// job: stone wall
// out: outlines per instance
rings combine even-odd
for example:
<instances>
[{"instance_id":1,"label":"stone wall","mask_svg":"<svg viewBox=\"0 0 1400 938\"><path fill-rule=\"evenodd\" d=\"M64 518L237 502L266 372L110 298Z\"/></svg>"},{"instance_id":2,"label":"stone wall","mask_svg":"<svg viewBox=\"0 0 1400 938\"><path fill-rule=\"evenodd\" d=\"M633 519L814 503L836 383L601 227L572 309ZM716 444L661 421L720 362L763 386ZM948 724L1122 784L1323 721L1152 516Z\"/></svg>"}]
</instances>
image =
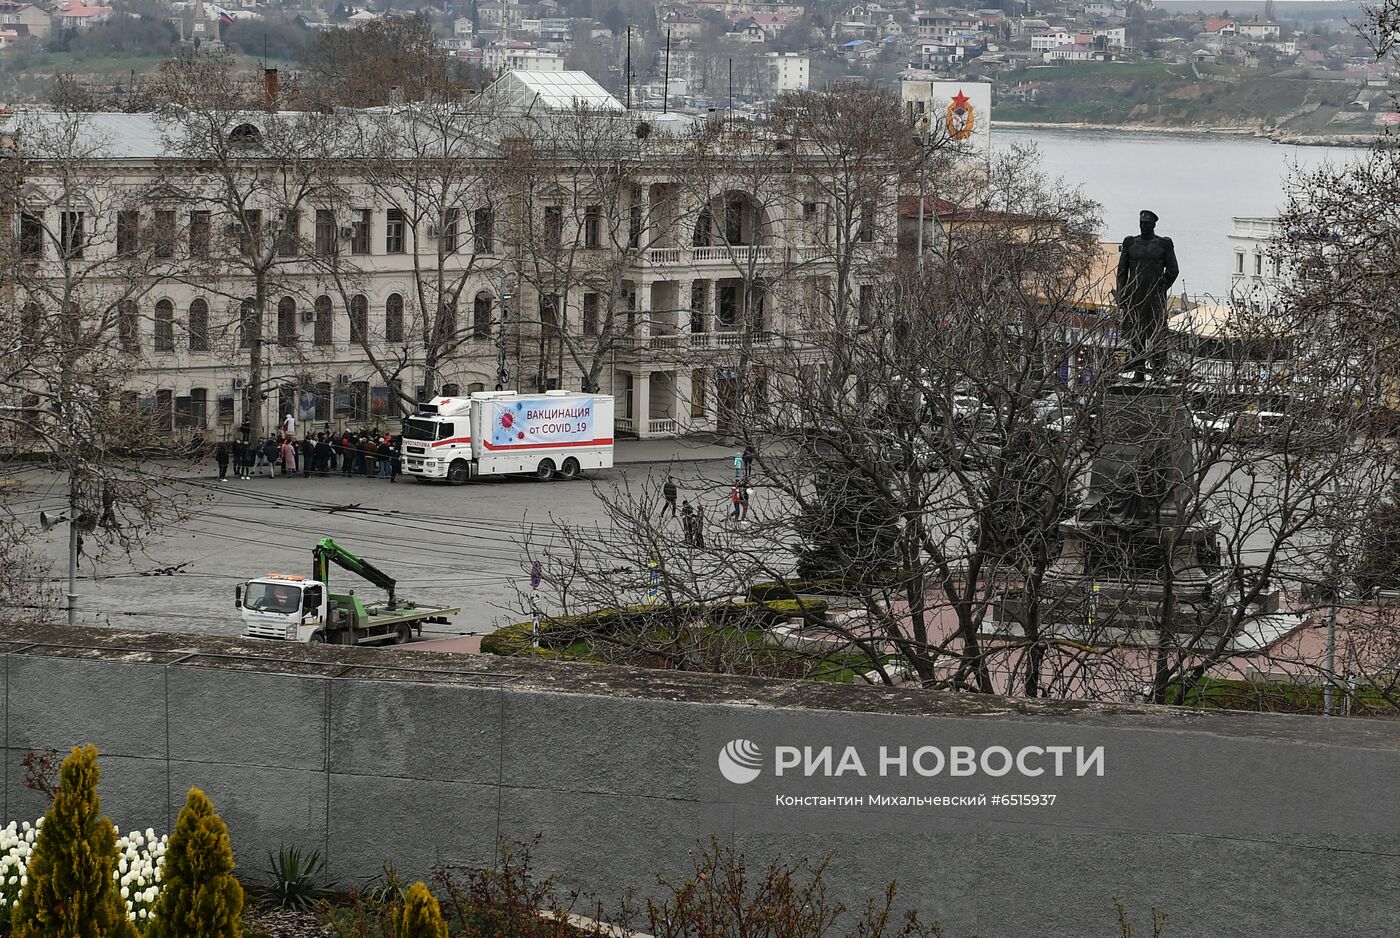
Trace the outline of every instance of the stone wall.
<instances>
[{"instance_id":1,"label":"stone wall","mask_svg":"<svg viewBox=\"0 0 1400 938\"><path fill-rule=\"evenodd\" d=\"M24 787L21 759L30 750L94 741L101 749L103 807L120 826L170 829L189 785L204 787L228 821L240 861L251 873L282 843L321 849L342 884L370 877L389 859L406 872L490 863L499 840L543 837L534 851L540 870L604 898L688 869L688 855L712 835L762 865L776 856L831 854L831 885L849 903L897 879L902 902L918 906L956 937L1113 936L1115 896L1143 921L1153 906L1171 915L1170 936L1396 934L1394 898L1400 885L1400 727L1387 721L1331 720L1056 702L1034 703L916 691L810 685L378 649L307 648L151 633L11 628L0 631L5 739L5 819L35 817L42 798ZM1042 776L919 776L913 753L925 769L959 745L975 753L1031 753L1026 767L1048 769ZM832 770L850 745L866 774L774 774L782 747L833 747ZM749 739L762 754L760 777L746 785L725 780L716 759L733 739ZM1054 806L992 806L997 794L1055 794ZM1077 758L1100 748L1103 772L1076 776ZM1065 776L1053 775L1053 746L1069 746ZM899 803L901 798L968 798L971 804ZM879 777L881 746L889 761Z\"/></svg>"}]
</instances>

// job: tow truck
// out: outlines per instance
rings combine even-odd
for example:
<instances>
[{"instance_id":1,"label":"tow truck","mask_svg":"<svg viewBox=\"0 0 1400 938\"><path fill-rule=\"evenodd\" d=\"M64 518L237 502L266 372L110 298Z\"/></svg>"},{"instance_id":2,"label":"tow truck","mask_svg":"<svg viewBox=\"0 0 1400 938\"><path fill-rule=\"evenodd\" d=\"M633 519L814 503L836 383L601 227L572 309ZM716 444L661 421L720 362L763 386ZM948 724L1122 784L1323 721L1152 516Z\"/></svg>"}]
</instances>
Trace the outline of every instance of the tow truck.
<instances>
[{"instance_id":1,"label":"tow truck","mask_svg":"<svg viewBox=\"0 0 1400 938\"><path fill-rule=\"evenodd\" d=\"M406 643L428 623L447 624L449 615L457 614L461 609L424 605L396 598L396 580L326 537L314 546L311 577L286 574L271 574L242 583L235 589L235 606L241 610L245 637L317 644L343 644ZM353 592L331 593L327 579L331 562L385 590L387 602L365 603Z\"/></svg>"}]
</instances>

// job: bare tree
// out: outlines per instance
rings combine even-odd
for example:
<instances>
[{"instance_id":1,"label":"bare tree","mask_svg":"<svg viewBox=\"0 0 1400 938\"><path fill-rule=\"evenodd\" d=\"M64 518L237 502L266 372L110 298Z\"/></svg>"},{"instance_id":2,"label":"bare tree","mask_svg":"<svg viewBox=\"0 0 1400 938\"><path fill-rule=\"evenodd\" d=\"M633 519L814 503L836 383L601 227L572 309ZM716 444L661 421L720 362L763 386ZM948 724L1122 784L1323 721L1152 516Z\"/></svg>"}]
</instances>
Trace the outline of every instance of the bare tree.
<instances>
[{"instance_id":1,"label":"bare tree","mask_svg":"<svg viewBox=\"0 0 1400 938\"><path fill-rule=\"evenodd\" d=\"M273 89L239 72L231 59L212 55L172 59L163 65L159 94L165 103L160 112L165 146L179 161L201 167L200 184L185 196L197 232L191 262L180 276L224 298L230 313L222 331L230 347L247 356L247 402L254 440L262 436L262 400L268 378L266 348L273 343L269 323L272 300L281 291L295 296L306 288L301 272L309 246L303 230L318 201L333 201L325 187L337 177L346 141L341 117L333 113L279 111ZM282 340L294 356L301 354L294 345ZM334 226L333 237L341 238L341 226Z\"/></svg>"},{"instance_id":2,"label":"bare tree","mask_svg":"<svg viewBox=\"0 0 1400 938\"><path fill-rule=\"evenodd\" d=\"M172 419L170 398L142 403L139 378L143 328L142 300L170 274L168 233L140 210L148 201L149 184L127 180L113 158L113 144L84 114L56 111L24 114L6 127L0 170L0 220L8 234L0 259L5 271L0 320L0 421L10 450L29 454L45 467L61 473L66 486L69 529L68 620L76 619L75 573L87 534L95 556L105 549L132 550L149 533L181 514L154 493L162 474L146 460L166 447ZM6 557L27 566L20 524L3 547Z\"/></svg>"}]
</instances>

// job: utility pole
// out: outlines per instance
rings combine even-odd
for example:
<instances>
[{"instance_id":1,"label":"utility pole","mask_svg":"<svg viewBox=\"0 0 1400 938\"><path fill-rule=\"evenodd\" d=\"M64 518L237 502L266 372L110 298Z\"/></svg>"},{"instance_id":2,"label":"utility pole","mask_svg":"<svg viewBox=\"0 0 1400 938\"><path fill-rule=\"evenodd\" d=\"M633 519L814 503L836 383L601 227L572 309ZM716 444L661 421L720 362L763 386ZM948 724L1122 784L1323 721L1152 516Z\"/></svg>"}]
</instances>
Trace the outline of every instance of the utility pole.
<instances>
[{"instance_id":1,"label":"utility pole","mask_svg":"<svg viewBox=\"0 0 1400 938\"><path fill-rule=\"evenodd\" d=\"M668 113L669 101L669 69L671 53L671 29L668 27L666 37L666 48L664 65L663 86L663 114Z\"/></svg>"},{"instance_id":2,"label":"utility pole","mask_svg":"<svg viewBox=\"0 0 1400 938\"><path fill-rule=\"evenodd\" d=\"M625 76L624 74L626 93L626 109L630 111L631 107L631 83L632 77L631 54L631 26L628 25L626 31Z\"/></svg>"}]
</instances>

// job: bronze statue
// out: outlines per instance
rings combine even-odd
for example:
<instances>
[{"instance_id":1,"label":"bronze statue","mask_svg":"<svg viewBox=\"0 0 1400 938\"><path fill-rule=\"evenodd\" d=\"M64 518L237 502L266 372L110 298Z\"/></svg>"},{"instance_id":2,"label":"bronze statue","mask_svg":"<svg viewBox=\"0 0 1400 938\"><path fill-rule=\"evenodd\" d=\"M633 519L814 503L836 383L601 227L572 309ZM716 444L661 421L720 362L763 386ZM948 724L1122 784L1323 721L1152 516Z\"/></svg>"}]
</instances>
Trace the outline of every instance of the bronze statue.
<instances>
[{"instance_id":1,"label":"bronze statue","mask_svg":"<svg viewBox=\"0 0 1400 938\"><path fill-rule=\"evenodd\" d=\"M1162 357L1161 339L1166 330L1167 292L1180 273L1172 239L1156 235L1155 228L1159 216L1145 209L1140 214L1140 235L1126 237L1121 246L1116 278L1115 299L1123 313L1121 330L1132 351L1129 367L1140 375L1150 359L1154 365L1160 365Z\"/></svg>"}]
</instances>

